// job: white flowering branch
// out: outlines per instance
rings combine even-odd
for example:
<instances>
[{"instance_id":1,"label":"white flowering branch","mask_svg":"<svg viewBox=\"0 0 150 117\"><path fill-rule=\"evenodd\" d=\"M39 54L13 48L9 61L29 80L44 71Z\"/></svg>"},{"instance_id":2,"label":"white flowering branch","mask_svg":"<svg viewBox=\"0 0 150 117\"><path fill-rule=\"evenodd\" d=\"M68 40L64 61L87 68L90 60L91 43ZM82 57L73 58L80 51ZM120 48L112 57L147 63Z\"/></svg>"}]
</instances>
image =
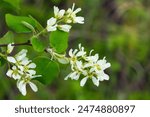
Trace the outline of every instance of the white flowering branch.
<instances>
[{"instance_id":1,"label":"white flowering branch","mask_svg":"<svg viewBox=\"0 0 150 117\"><path fill-rule=\"evenodd\" d=\"M75 9L75 5L74 3L72 7L67 10L61 9L61 11L58 7L54 6L54 17L52 17L48 20L47 21L47 26L37 33L33 26L27 22L23 21L22 24L28 28L33 32L33 36L27 42L19 43L14 43L14 42L7 44L0 44L0 47L7 47L7 48L6 52L1 52L0 55L0 59L3 58L8 62L9 68L6 74L8 77L12 78L17 81L17 87L22 94L22 95L26 95L27 91L26 90L26 85L29 84L29 85L34 92L37 92L38 90L37 86L32 82L32 80L43 76L40 74L37 75L36 69L35 71L37 65L30 60L27 56L27 50L23 49L18 53L13 56L10 56L14 48L14 47L26 45L28 46L32 46L35 50L44 52L44 51L51 56L50 62L51 61L56 61L62 64L70 64L71 69L72 71L65 78L66 81L69 78L73 80L76 80L81 79L80 86L82 86L83 87L88 79L93 80L91 81L95 84L93 85L99 86L99 81L109 80L109 76L103 71L112 65L106 61L104 56L104 58L103 59L99 59L99 55L98 54L92 55L92 49L89 54L85 51L83 47L79 43L79 48L74 50L72 49L69 50L69 56L67 57L65 52L61 53L60 53L53 47L49 47L49 46L43 49L43 45L40 44L43 42L41 42L38 37L42 36L40 35L48 34L49 36L49 32L52 32L57 30L61 30L62 32L66 32L65 34L69 32L72 27L71 24L76 23L80 24L84 24L84 17L78 16L77 15L81 10L81 8L79 8Z\"/></svg>"}]
</instances>

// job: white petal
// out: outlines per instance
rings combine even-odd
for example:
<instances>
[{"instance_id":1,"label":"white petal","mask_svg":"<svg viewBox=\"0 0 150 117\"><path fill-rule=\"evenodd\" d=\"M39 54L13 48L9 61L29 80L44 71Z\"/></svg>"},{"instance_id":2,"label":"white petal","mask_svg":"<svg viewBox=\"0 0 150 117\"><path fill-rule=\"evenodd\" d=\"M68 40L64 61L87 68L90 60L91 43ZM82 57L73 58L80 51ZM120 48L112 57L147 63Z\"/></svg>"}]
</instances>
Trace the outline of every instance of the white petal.
<instances>
[{"instance_id":1,"label":"white petal","mask_svg":"<svg viewBox=\"0 0 150 117\"><path fill-rule=\"evenodd\" d=\"M59 9L58 7L54 6L54 13L55 17L58 15Z\"/></svg>"},{"instance_id":2,"label":"white petal","mask_svg":"<svg viewBox=\"0 0 150 117\"><path fill-rule=\"evenodd\" d=\"M12 77L12 75L13 71L9 69L6 74L8 77Z\"/></svg>"},{"instance_id":3,"label":"white petal","mask_svg":"<svg viewBox=\"0 0 150 117\"><path fill-rule=\"evenodd\" d=\"M34 92L37 92L38 90L37 86L33 83L31 82L29 82L29 84L31 88Z\"/></svg>"},{"instance_id":4,"label":"white petal","mask_svg":"<svg viewBox=\"0 0 150 117\"><path fill-rule=\"evenodd\" d=\"M18 68L23 72L24 71L24 67L19 65Z\"/></svg>"},{"instance_id":5,"label":"white petal","mask_svg":"<svg viewBox=\"0 0 150 117\"><path fill-rule=\"evenodd\" d=\"M69 78L71 73L67 75L64 79L64 80L68 80L68 78Z\"/></svg>"},{"instance_id":6,"label":"white petal","mask_svg":"<svg viewBox=\"0 0 150 117\"><path fill-rule=\"evenodd\" d=\"M73 55L73 49L70 49L69 52L69 56L72 57Z\"/></svg>"},{"instance_id":7,"label":"white petal","mask_svg":"<svg viewBox=\"0 0 150 117\"><path fill-rule=\"evenodd\" d=\"M76 74L73 78L73 80L78 80L80 76L80 73Z\"/></svg>"},{"instance_id":8,"label":"white petal","mask_svg":"<svg viewBox=\"0 0 150 117\"><path fill-rule=\"evenodd\" d=\"M112 65L110 63L106 63L104 69L104 70L110 67Z\"/></svg>"},{"instance_id":9,"label":"white petal","mask_svg":"<svg viewBox=\"0 0 150 117\"><path fill-rule=\"evenodd\" d=\"M19 63L25 66L31 62L31 60L30 60L26 57L24 57L22 61Z\"/></svg>"},{"instance_id":10,"label":"white petal","mask_svg":"<svg viewBox=\"0 0 150 117\"><path fill-rule=\"evenodd\" d=\"M80 86L83 87L85 84L88 78L87 77L83 78L80 82Z\"/></svg>"},{"instance_id":11,"label":"white petal","mask_svg":"<svg viewBox=\"0 0 150 117\"><path fill-rule=\"evenodd\" d=\"M82 10L81 8L77 8L74 12L76 14Z\"/></svg>"},{"instance_id":12,"label":"white petal","mask_svg":"<svg viewBox=\"0 0 150 117\"><path fill-rule=\"evenodd\" d=\"M34 63L30 63L28 66L28 68L36 68L36 64Z\"/></svg>"},{"instance_id":13,"label":"white petal","mask_svg":"<svg viewBox=\"0 0 150 117\"><path fill-rule=\"evenodd\" d=\"M42 77L42 75L33 75L35 76L30 76L31 79L39 77Z\"/></svg>"},{"instance_id":14,"label":"white petal","mask_svg":"<svg viewBox=\"0 0 150 117\"><path fill-rule=\"evenodd\" d=\"M25 81L21 81L18 83L18 87L20 91L22 94L23 95L25 96L26 94L26 83L23 82Z\"/></svg>"},{"instance_id":15,"label":"white petal","mask_svg":"<svg viewBox=\"0 0 150 117\"><path fill-rule=\"evenodd\" d=\"M52 26L57 23L55 22L57 21L56 18L53 17L51 18L47 21L47 26Z\"/></svg>"},{"instance_id":16,"label":"white petal","mask_svg":"<svg viewBox=\"0 0 150 117\"><path fill-rule=\"evenodd\" d=\"M16 57L17 61L21 61L22 60L26 57L27 51L26 49L22 49L15 57Z\"/></svg>"},{"instance_id":17,"label":"white petal","mask_svg":"<svg viewBox=\"0 0 150 117\"><path fill-rule=\"evenodd\" d=\"M57 59L60 63L64 64L68 64L69 62L70 61L66 58L59 58Z\"/></svg>"},{"instance_id":18,"label":"white petal","mask_svg":"<svg viewBox=\"0 0 150 117\"><path fill-rule=\"evenodd\" d=\"M99 80L97 78L93 77L92 76L92 80L94 84L94 85L99 86Z\"/></svg>"},{"instance_id":19,"label":"white petal","mask_svg":"<svg viewBox=\"0 0 150 117\"><path fill-rule=\"evenodd\" d=\"M15 47L11 45L15 43L10 43L9 45L8 43L7 50L8 55L9 54L13 51L14 48Z\"/></svg>"},{"instance_id":20,"label":"white petal","mask_svg":"<svg viewBox=\"0 0 150 117\"><path fill-rule=\"evenodd\" d=\"M36 71L34 70L28 70L27 72L31 75L35 75L36 73Z\"/></svg>"},{"instance_id":21,"label":"white petal","mask_svg":"<svg viewBox=\"0 0 150 117\"><path fill-rule=\"evenodd\" d=\"M13 57L9 56L8 55L7 60L12 63L16 63L16 59Z\"/></svg>"},{"instance_id":22,"label":"white petal","mask_svg":"<svg viewBox=\"0 0 150 117\"><path fill-rule=\"evenodd\" d=\"M58 14L58 18L62 18L64 16L65 12L65 10L60 10Z\"/></svg>"},{"instance_id":23,"label":"white petal","mask_svg":"<svg viewBox=\"0 0 150 117\"><path fill-rule=\"evenodd\" d=\"M16 79L20 79L22 77L18 74L12 74L12 79L13 77L16 81Z\"/></svg>"},{"instance_id":24,"label":"white petal","mask_svg":"<svg viewBox=\"0 0 150 117\"><path fill-rule=\"evenodd\" d=\"M57 25L53 25L55 26L47 26L47 31L50 31L48 32L52 31L56 31L57 29Z\"/></svg>"},{"instance_id":25,"label":"white petal","mask_svg":"<svg viewBox=\"0 0 150 117\"><path fill-rule=\"evenodd\" d=\"M73 79L76 77L77 73L76 71L70 74L70 78Z\"/></svg>"},{"instance_id":26,"label":"white petal","mask_svg":"<svg viewBox=\"0 0 150 117\"><path fill-rule=\"evenodd\" d=\"M74 19L74 23L84 24L84 18L82 17L75 17Z\"/></svg>"},{"instance_id":27,"label":"white petal","mask_svg":"<svg viewBox=\"0 0 150 117\"><path fill-rule=\"evenodd\" d=\"M106 80L109 80L109 76L108 75L103 72L105 71L101 71L100 73L99 71L98 78L100 81Z\"/></svg>"},{"instance_id":28,"label":"white petal","mask_svg":"<svg viewBox=\"0 0 150 117\"><path fill-rule=\"evenodd\" d=\"M71 28L71 26L69 25L59 25L58 28L63 31L65 32L69 32Z\"/></svg>"},{"instance_id":29,"label":"white petal","mask_svg":"<svg viewBox=\"0 0 150 117\"><path fill-rule=\"evenodd\" d=\"M83 51L79 51L76 55L77 57L82 56L86 54L87 53Z\"/></svg>"}]
</instances>

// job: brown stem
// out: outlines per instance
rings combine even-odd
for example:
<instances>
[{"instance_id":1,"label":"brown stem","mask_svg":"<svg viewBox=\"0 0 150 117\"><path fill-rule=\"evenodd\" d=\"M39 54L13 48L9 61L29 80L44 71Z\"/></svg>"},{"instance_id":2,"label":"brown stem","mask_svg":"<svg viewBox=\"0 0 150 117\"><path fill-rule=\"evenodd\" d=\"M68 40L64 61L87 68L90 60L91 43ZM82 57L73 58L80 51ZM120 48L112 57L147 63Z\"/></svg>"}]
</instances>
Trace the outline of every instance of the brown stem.
<instances>
[{"instance_id":1,"label":"brown stem","mask_svg":"<svg viewBox=\"0 0 150 117\"><path fill-rule=\"evenodd\" d=\"M25 45L32 46L32 45L29 40L27 42L15 44L10 44L13 46L20 46ZM0 47L4 47L8 46L8 44L0 44Z\"/></svg>"}]
</instances>

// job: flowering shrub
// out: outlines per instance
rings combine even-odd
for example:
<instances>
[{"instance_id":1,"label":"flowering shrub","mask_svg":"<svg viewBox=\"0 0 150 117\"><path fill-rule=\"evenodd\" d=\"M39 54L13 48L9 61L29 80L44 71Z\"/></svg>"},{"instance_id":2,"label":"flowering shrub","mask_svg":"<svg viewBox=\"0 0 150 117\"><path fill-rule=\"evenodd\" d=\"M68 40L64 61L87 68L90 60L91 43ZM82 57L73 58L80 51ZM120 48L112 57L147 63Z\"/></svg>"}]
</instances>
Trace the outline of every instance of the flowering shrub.
<instances>
[{"instance_id":1,"label":"flowering shrub","mask_svg":"<svg viewBox=\"0 0 150 117\"><path fill-rule=\"evenodd\" d=\"M32 33L32 35L27 42L23 43L15 43L11 35L13 35L13 32L9 31L4 36L6 43L1 43L0 47L2 48L0 55L0 61L3 66L2 62L7 63L8 65L8 70L5 74L10 78L17 80L17 87L23 96L27 94L26 87L27 83L35 93L38 90L37 86L31 81L37 80L44 84L49 84L50 81L56 77L58 77L59 71L60 71L58 63L63 64L69 64L71 69L71 73L65 77L65 80L69 79L76 80L81 79L80 86L83 87L88 79L91 79L94 85L99 86L99 81L109 80L109 76L103 71L112 65L105 60L105 56L103 59L99 59L99 54L92 55L92 49L88 54L84 49L79 43L79 48L74 50L72 49L69 50L69 56L67 56L66 51L68 47L68 35L73 23L84 24L84 18L76 15L82 10L79 8L75 9L75 3L72 7L65 11L64 9L60 10L58 7L54 6L54 16L47 20L47 25L45 29L36 19L31 16L27 17L23 16L17 16L10 14L6 14L6 23L8 27L16 33ZM22 45L27 45L33 47L34 51L39 52L46 53L46 56L39 56L32 61L27 56L28 49L23 49L16 54L12 53L15 47ZM49 42L49 44L44 43L45 40ZM47 35L49 36L47 39ZM7 49L4 48L7 47Z\"/></svg>"}]
</instances>

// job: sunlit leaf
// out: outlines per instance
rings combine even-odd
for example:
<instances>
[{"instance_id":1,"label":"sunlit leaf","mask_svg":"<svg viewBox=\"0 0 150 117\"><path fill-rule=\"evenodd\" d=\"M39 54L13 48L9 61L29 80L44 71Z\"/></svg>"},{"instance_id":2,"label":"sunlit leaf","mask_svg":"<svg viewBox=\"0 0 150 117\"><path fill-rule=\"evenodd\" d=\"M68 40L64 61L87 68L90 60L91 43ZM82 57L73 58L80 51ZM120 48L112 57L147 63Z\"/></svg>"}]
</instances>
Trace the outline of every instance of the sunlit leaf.
<instances>
[{"instance_id":1,"label":"sunlit leaf","mask_svg":"<svg viewBox=\"0 0 150 117\"><path fill-rule=\"evenodd\" d=\"M50 46L54 48L58 53L62 53L65 52L68 46L68 40L69 34L66 32L61 31L57 30L58 31L51 32L50 35L49 40L50 38Z\"/></svg>"},{"instance_id":2,"label":"sunlit leaf","mask_svg":"<svg viewBox=\"0 0 150 117\"><path fill-rule=\"evenodd\" d=\"M10 14L6 14L6 22L9 28L13 30L18 33L28 33L32 31L32 30L23 25L22 22L24 21L28 23L34 27L35 27L35 23L34 20L30 19L32 18L21 16L15 16Z\"/></svg>"}]
</instances>

